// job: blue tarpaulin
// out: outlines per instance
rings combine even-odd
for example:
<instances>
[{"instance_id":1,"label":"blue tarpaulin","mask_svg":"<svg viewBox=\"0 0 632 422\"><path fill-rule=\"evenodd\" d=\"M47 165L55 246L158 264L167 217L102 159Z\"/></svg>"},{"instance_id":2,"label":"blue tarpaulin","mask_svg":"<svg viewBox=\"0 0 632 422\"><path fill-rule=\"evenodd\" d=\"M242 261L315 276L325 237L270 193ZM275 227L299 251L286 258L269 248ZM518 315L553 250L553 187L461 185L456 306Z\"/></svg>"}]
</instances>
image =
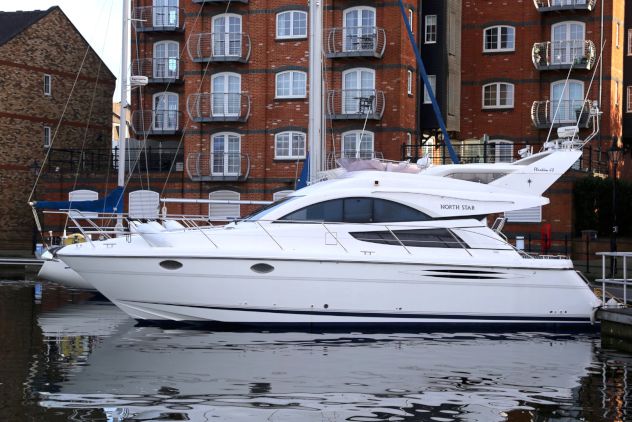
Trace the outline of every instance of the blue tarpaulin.
<instances>
[{"instance_id":1,"label":"blue tarpaulin","mask_svg":"<svg viewBox=\"0 0 632 422\"><path fill-rule=\"evenodd\" d=\"M299 177L296 182L295 189L296 190L298 190L307 186L307 184L309 177L309 153L308 153L303 163L303 168Z\"/></svg>"},{"instance_id":2,"label":"blue tarpaulin","mask_svg":"<svg viewBox=\"0 0 632 422\"><path fill-rule=\"evenodd\" d=\"M109 195L104 198L96 200L72 201L42 201L34 202L33 206L38 209L50 209L63 210L70 209L87 212L115 213L114 212L122 213L124 208L124 200L123 195L124 191L124 187L116 187Z\"/></svg>"}]
</instances>

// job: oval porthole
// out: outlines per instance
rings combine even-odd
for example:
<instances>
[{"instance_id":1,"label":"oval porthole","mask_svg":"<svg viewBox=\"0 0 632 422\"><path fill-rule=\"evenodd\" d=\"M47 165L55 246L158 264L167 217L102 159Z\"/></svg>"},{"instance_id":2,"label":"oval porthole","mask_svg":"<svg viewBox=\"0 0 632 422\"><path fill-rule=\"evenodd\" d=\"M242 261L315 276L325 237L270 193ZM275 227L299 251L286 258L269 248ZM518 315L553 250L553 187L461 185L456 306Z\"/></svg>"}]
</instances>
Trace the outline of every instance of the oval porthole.
<instances>
[{"instance_id":1,"label":"oval porthole","mask_svg":"<svg viewBox=\"0 0 632 422\"><path fill-rule=\"evenodd\" d=\"M269 273L273 271L274 267L268 264L264 263L257 263L259 264L255 264L250 267L252 271L259 273Z\"/></svg>"},{"instance_id":2,"label":"oval porthole","mask_svg":"<svg viewBox=\"0 0 632 422\"><path fill-rule=\"evenodd\" d=\"M160 262L159 266L160 265L163 268L170 270L175 270L180 269L183 265L183 264L177 261L173 260L167 260Z\"/></svg>"}]
</instances>

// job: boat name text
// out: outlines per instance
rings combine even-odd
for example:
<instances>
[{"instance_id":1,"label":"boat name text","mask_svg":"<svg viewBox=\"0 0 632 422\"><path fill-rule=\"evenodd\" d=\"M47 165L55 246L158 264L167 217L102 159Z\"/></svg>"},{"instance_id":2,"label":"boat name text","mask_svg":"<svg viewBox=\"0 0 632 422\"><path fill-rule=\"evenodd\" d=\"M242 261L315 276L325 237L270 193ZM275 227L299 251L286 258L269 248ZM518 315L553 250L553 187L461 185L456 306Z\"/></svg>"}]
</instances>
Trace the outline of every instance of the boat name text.
<instances>
[{"instance_id":1,"label":"boat name text","mask_svg":"<svg viewBox=\"0 0 632 422\"><path fill-rule=\"evenodd\" d=\"M474 205L464 204L440 204L440 208L443 210L457 210L468 211L472 211L476 210Z\"/></svg>"},{"instance_id":2,"label":"boat name text","mask_svg":"<svg viewBox=\"0 0 632 422\"><path fill-rule=\"evenodd\" d=\"M538 172L542 173L543 172L547 172L554 173L555 169L553 168L544 168L534 167L534 172Z\"/></svg>"}]
</instances>

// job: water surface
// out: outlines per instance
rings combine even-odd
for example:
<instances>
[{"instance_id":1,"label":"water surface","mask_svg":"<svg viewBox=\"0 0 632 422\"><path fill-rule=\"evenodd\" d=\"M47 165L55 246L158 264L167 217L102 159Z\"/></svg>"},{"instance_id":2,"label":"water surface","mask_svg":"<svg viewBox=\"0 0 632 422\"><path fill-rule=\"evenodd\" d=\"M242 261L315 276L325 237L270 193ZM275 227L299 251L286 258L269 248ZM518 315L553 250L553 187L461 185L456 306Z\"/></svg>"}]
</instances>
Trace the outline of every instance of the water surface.
<instances>
[{"instance_id":1,"label":"water surface","mask_svg":"<svg viewBox=\"0 0 632 422\"><path fill-rule=\"evenodd\" d=\"M92 299L90 294L71 292L53 285L45 285L41 304L33 301L33 283L21 281L0 281L0 420L97 421L145 420L242 421L603 421L630 420L630 394L628 370L632 363L630 355L603 347L597 334L511 333L383 333L231 332L140 327L107 301Z\"/></svg>"}]
</instances>

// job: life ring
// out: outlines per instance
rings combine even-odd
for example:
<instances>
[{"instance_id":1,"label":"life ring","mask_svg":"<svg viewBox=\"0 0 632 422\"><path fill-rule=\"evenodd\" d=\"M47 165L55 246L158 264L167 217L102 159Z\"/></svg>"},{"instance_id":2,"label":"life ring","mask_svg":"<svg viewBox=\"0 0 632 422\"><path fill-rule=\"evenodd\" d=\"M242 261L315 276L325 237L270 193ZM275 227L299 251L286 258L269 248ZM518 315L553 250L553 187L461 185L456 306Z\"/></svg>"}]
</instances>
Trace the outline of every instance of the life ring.
<instances>
[{"instance_id":1,"label":"life ring","mask_svg":"<svg viewBox=\"0 0 632 422\"><path fill-rule=\"evenodd\" d=\"M85 236L79 233L74 233L65 238L63 242L64 245L68 245L85 242Z\"/></svg>"}]
</instances>

